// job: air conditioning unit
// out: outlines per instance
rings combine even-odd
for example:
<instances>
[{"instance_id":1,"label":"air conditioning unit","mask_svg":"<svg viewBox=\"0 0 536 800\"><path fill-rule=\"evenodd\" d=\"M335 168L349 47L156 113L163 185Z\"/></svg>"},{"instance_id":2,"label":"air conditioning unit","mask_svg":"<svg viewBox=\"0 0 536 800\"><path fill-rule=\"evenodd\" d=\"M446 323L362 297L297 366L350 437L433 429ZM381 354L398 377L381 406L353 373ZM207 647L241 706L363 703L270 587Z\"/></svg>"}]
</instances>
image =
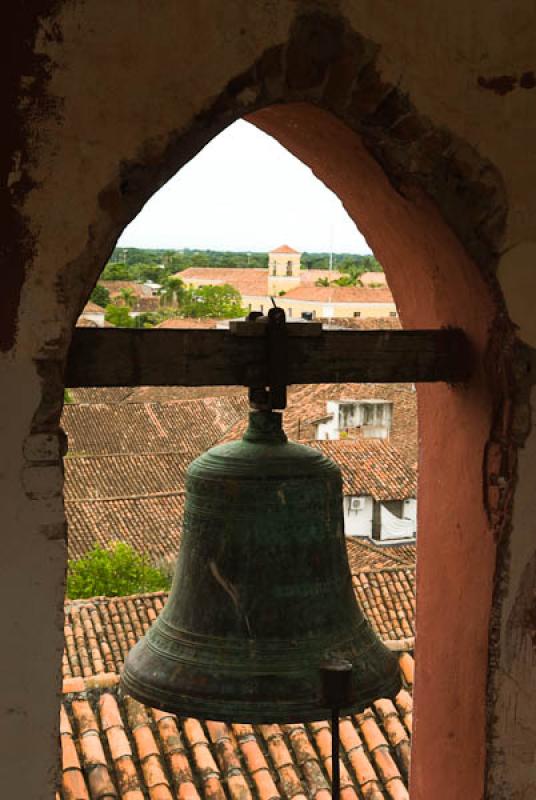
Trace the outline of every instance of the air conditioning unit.
<instances>
[{"instance_id":1,"label":"air conditioning unit","mask_svg":"<svg viewBox=\"0 0 536 800\"><path fill-rule=\"evenodd\" d=\"M354 497L350 499L350 510L356 512L364 509L365 502L364 498L358 497Z\"/></svg>"}]
</instances>

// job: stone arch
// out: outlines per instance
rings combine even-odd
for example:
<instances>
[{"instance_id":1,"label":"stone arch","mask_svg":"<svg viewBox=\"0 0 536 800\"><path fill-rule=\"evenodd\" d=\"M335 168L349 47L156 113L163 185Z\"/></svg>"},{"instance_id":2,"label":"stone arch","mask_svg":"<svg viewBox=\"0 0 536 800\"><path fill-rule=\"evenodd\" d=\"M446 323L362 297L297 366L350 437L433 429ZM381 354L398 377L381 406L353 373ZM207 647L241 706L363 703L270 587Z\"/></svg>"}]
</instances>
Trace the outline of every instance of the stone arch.
<instances>
[{"instance_id":1,"label":"stone arch","mask_svg":"<svg viewBox=\"0 0 536 800\"><path fill-rule=\"evenodd\" d=\"M84 183L77 222L66 232L62 263L41 265L36 247L12 294L11 315L5 322L4 350L16 339L15 351L38 365L31 390L40 398L26 422L28 437L23 466L28 476L24 489L26 496L50 504L51 517L45 537L56 546L56 580L61 571L63 522L59 522L61 482L56 475L40 497L43 470L60 468L57 428L61 406L61 372L74 322L122 228L134 217L148 197L224 127L242 115L269 133L304 161L342 200L384 264L405 325L412 327L455 325L465 328L473 343L480 367L469 385L461 388L427 387L420 389L420 418L423 435L420 526L417 690L412 799L482 796L484 782L486 673L497 541L508 523L508 504L503 501L515 473L515 451L507 402L513 392L507 361L514 340L494 277L507 206L499 174L467 144L418 113L405 92L381 78L379 45L357 33L345 17L316 8L296 13L283 43L265 45L247 67L234 73L219 92L201 97L196 113L185 113L178 128L169 115L151 136L139 121L127 145L119 137L107 136L108 163ZM62 122L50 120L41 164L31 163L32 171L46 170L50 142L56 142L55 164L67 170L82 162L59 127L82 125L66 100ZM26 236L37 245L42 214L39 205L52 197L30 182L24 190L29 227L20 213L15 248ZM445 675L444 666L452 656L455 641L459 668ZM91 76L91 68L75 63L73 73ZM96 164L98 149L88 157L88 166ZM438 577L435 561L448 565ZM51 36L51 54L60 41ZM456 720L451 713L451 703L457 704ZM35 331L36 317L45 325ZM50 240L62 234L51 230ZM460 596L460 582L468 589Z\"/></svg>"}]
</instances>

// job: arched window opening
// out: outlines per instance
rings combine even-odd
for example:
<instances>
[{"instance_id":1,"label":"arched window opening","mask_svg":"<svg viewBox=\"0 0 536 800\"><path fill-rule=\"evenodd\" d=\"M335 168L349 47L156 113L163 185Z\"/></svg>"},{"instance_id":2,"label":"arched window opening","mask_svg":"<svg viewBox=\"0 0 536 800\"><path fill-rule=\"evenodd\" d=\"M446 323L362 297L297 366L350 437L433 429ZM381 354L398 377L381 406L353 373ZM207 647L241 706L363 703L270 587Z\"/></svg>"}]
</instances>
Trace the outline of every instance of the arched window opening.
<instances>
[{"instance_id":1,"label":"arched window opening","mask_svg":"<svg viewBox=\"0 0 536 800\"><path fill-rule=\"evenodd\" d=\"M185 237L172 242L136 238L144 215L156 224L167 213L157 194L115 247L78 324L154 329L229 327L228 319L244 317L246 309L263 313L271 307L270 295L290 320L317 321L331 331L349 326L392 329L396 308L379 264L347 217L331 221L323 240L333 242L334 226L342 242L347 225L358 244L331 250L315 243L313 217L308 228L277 232L277 225L263 212L266 239L300 244L300 251L284 243L267 255L255 241L247 238L219 248L214 243ZM146 587L161 590L161 582L172 574L180 533L185 471L190 460L211 445L237 437L243 429L246 409L245 390L231 387L161 388L140 387L128 390L70 389L63 422L72 444L66 458L66 495L72 555L84 557L81 528L91 526L95 537L105 549L111 544L118 563L144 555ZM291 387L284 419L288 435L323 452L343 470L344 488L341 510L358 602L367 607L360 579L381 585L395 563L406 582L409 601L401 628L399 612L388 609L389 621L378 628L376 613L369 620L384 640L408 651L408 664L413 650L415 575L417 423L415 397L404 384L326 384ZM399 782L407 782L409 761L398 758ZM91 514L96 502L107 508L107 524ZM262 138L268 138L243 121L236 128ZM77 605L66 603L69 624L74 623ZM67 652L67 662L74 678L76 654ZM115 648L103 632L104 641L97 641L97 649ZM404 474L400 481L384 478L398 469ZM182 454L178 448L179 436L189 443ZM136 591L140 602L148 603L146 591ZM149 431L154 425L159 433L153 445ZM219 426L207 422L216 410ZM365 463L372 463L376 473L369 476ZM102 603L94 613L108 613ZM266 180L257 181L266 195ZM406 685L411 686L410 671L406 671ZM380 617L387 608L379 601ZM252 224L244 224L243 230L252 231ZM112 476L122 475L121 486ZM148 526L160 532L150 536ZM170 204L176 217L177 202ZM120 551L125 544L134 552ZM375 569L369 569L371 552ZM171 182L161 192L171 192Z\"/></svg>"},{"instance_id":2,"label":"arched window opening","mask_svg":"<svg viewBox=\"0 0 536 800\"><path fill-rule=\"evenodd\" d=\"M481 761L480 739L464 735L476 712L479 731L483 729L482 699L485 683L484 657L487 627L481 624L488 602L485 586L471 584L472 598L470 605L459 608L458 597L444 575L435 574L435 555L440 551L456 573L468 578L470 569L483 564L487 576L492 574L493 545L475 547L475 538L460 532L455 550L449 532L470 520L474 530L485 531L487 521L471 501L481 489L481 452L489 429L478 422L489 411L482 394L471 385L463 396L440 385L419 387L423 446L420 452L420 483L426 490L419 498L419 521L428 523L427 538L419 537L420 565L419 596L426 599L420 602L420 641L427 644L420 649L421 669L428 679L420 694L419 770L414 770L421 785L438 785L430 774L423 778L426 760L421 755L430 752L430 735L437 730L436 717L441 720L434 746L458 749L463 745ZM327 113L303 103L270 108L255 113L250 119L309 165L344 202L353 220L358 220L401 303L400 312L411 327L439 328L443 325L459 325L469 330L479 354L487 342L492 308L474 266L436 209L421 198L419 203L408 202L403 194L395 192L376 162L367 153L354 133ZM434 679L433 665L443 664L448 652L444 637L438 640L432 610L440 611L447 596L453 613L443 620L444 630L468 643L468 635L480 643L480 648L465 646L461 656L467 675L475 668L474 699L459 711L466 723L447 742L449 711L442 689L447 685L450 697L460 690L458 673L446 676L444 681ZM320 430L317 441L330 448L352 443L360 408L344 409L344 398L335 398L336 410L324 416L342 418L338 444L334 444L328 430ZM316 289L325 289L321 315L334 325L337 320L328 261L327 287L323 281ZM442 474L451 496L438 496L429 476ZM301 432L307 424L324 425L330 420L298 418L297 429ZM444 461L443 454L449 448L464 455L461 469L455 459ZM365 506L360 495L346 511L354 518ZM405 679L410 686L413 678L413 661L404 660ZM399 765L401 783L407 783L408 760ZM442 768L461 786L446 760L442 758ZM281 289L274 298L282 307L288 291ZM470 298L485 297L476 314ZM413 514L411 497L398 509ZM464 492L454 496L462 469ZM381 507L371 510L376 524L381 523ZM301 312L300 319L315 318L314 309ZM394 512L384 518L393 526L400 517ZM468 414L463 426L457 425L462 407ZM435 253L433 277L428 262L430 251ZM388 417L379 426L389 437ZM271 301L258 304L260 312L272 306ZM481 780L473 769L474 786ZM406 637L405 648L409 648L410 637Z\"/></svg>"}]
</instances>

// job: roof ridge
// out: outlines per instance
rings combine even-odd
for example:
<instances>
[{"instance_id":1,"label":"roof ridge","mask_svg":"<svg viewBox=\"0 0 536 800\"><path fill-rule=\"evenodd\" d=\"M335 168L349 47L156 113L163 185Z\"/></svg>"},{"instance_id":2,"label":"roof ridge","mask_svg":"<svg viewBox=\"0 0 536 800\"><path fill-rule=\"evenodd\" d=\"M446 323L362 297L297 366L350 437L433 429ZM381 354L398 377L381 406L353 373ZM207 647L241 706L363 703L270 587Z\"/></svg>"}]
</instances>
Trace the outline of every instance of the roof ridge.
<instances>
[{"instance_id":1,"label":"roof ridge","mask_svg":"<svg viewBox=\"0 0 536 800\"><path fill-rule=\"evenodd\" d=\"M164 450L160 451L152 451L148 452L130 451L126 452L122 451L101 453L77 453L75 450L72 454L68 452L64 458L68 460L98 459L103 458L128 457L136 456L144 459L151 456L160 455L181 455L179 456L189 455L188 450Z\"/></svg>"},{"instance_id":2,"label":"roof ridge","mask_svg":"<svg viewBox=\"0 0 536 800\"><path fill-rule=\"evenodd\" d=\"M362 575L368 575L372 573L376 574L391 573L397 573L403 571L415 572L416 567L406 562L401 562L399 566L371 567L365 567L361 569L351 569L351 573L352 577Z\"/></svg>"},{"instance_id":3,"label":"roof ridge","mask_svg":"<svg viewBox=\"0 0 536 800\"><path fill-rule=\"evenodd\" d=\"M142 494L112 496L91 498L83 497L78 497L71 499L66 499L63 501L67 504L78 503L84 503L105 502L121 500L133 500L172 496L182 496L186 494L186 490L173 490L175 491L158 492Z\"/></svg>"},{"instance_id":4,"label":"roof ridge","mask_svg":"<svg viewBox=\"0 0 536 800\"><path fill-rule=\"evenodd\" d=\"M105 595L99 595L87 598L66 598L64 602L64 606L72 607L73 606L77 607L82 605L106 602L111 601L125 601L143 598L161 597L161 596L170 594L168 590L155 590L157 591L136 593L129 595L113 595L109 596Z\"/></svg>"}]
</instances>

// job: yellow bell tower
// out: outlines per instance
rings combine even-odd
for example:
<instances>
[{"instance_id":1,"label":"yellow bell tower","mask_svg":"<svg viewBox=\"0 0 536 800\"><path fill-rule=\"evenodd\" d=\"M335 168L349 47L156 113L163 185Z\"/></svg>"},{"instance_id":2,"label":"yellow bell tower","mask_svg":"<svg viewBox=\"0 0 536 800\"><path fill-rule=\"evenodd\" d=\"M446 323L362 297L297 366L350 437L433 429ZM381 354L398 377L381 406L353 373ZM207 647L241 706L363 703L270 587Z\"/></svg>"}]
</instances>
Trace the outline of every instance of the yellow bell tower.
<instances>
[{"instance_id":1,"label":"yellow bell tower","mask_svg":"<svg viewBox=\"0 0 536 800\"><path fill-rule=\"evenodd\" d=\"M270 295L275 296L294 288L300 285L300 266L301 254L297 251L287 245L283 245L269 252L268 263L268 291Z\"/></svg>"}]
</instances>

